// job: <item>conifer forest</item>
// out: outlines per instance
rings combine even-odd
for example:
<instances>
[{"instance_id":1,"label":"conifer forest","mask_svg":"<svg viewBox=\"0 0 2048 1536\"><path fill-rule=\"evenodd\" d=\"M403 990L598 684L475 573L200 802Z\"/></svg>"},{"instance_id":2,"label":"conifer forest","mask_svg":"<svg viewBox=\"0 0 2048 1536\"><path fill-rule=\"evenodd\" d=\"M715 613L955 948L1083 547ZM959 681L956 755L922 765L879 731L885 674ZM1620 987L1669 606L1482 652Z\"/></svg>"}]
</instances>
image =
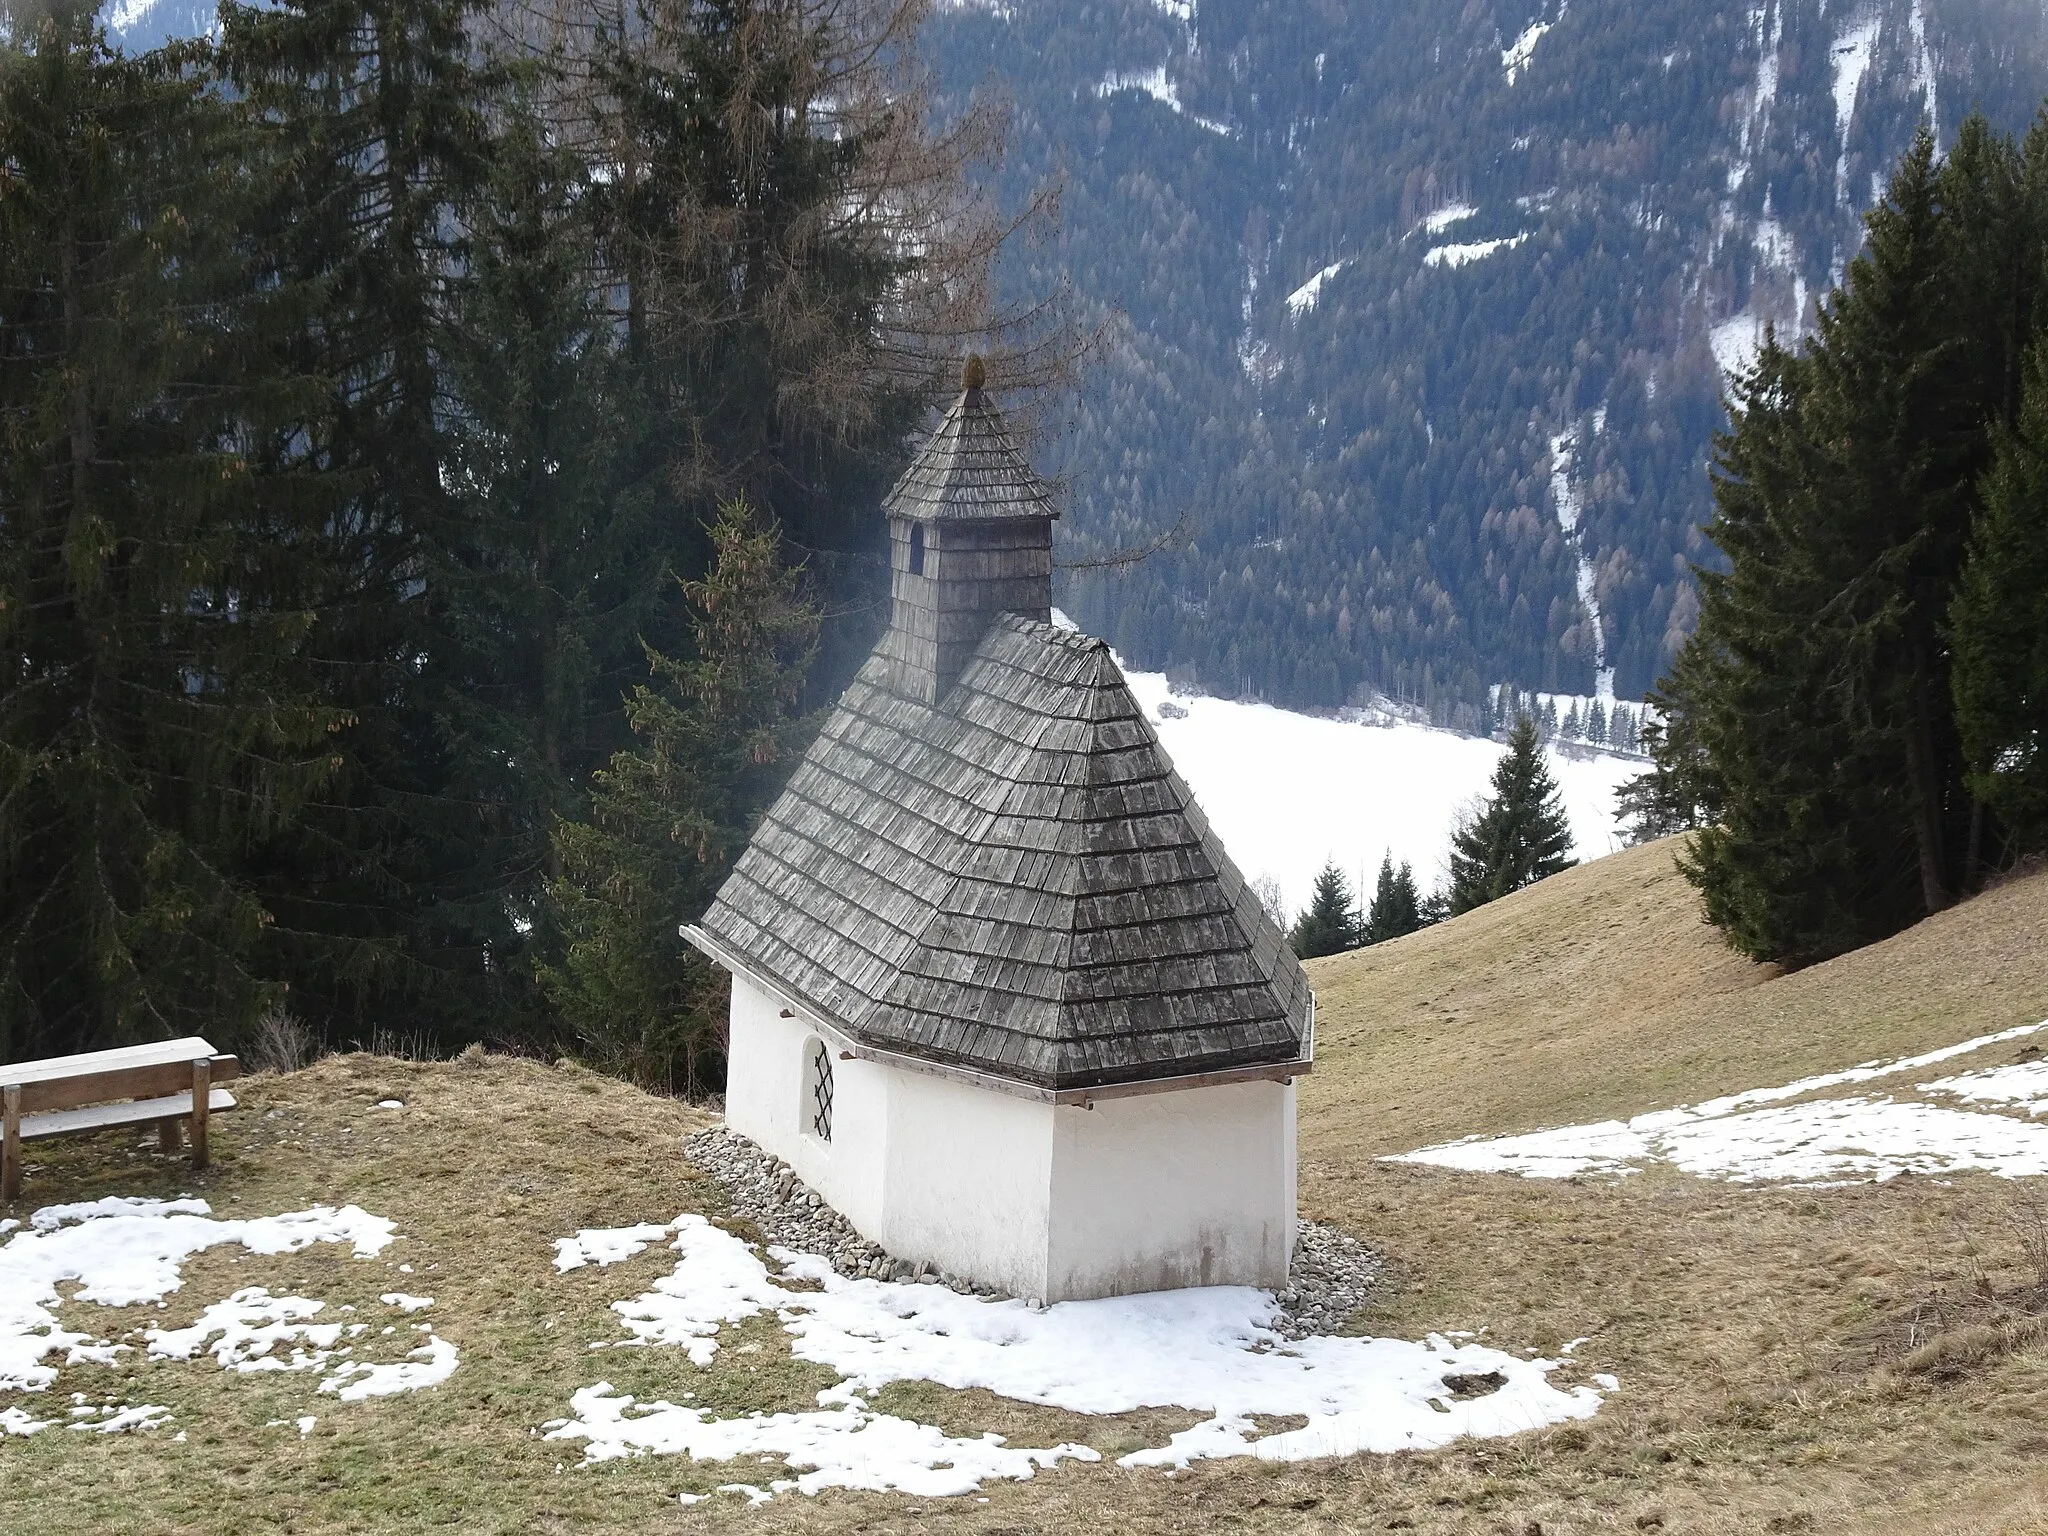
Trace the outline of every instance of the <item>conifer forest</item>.
<instances>
[{"instance_id":1,"label":"conifer forest","mask_svg":"<svg viewBox=\"0 0 2048 1536\"><path fill-rule=\"evenodd\" d=\"M216 34L134 53L111 45L90 3L10 8L0 66L0 1048L8 1059L202 1031L231 1043L278 1019L314 1040L578 1049L664 1086L689 1087L700 1056L578 1028L599 1013L645 1022L649 1039L708 1038L710 968L683 956L675 924L699 911L795 745L791 724L836 690L884 618L879 498L903 463L908 432L956 384L962 348L1010 336L985 297L989 257L1008 232L966 177L995 141L986 115L931 119L901 12L889 7L680 0L489 13L471 0L315 0L222 10ZM1036 367L1027 337L1005 363L1021 386ZM597 963L638 941L640 970Z\"/></svg>"},{"instance_id":2,"label":"conifer forest","mask_svg":"<svg viewBox=\"0 0 2048 1536\"><path fill-rule=\"evenodd\" d=\"M1447 883L1387 857L1370 892L1330 866L1301 913L1274 912L1304 956L1395 939L1564 869L1572 844L1538 736L1646 755L1622 805L1636 839L1678 832L1707 916L1743 954L1798 966L1895 933L2048 846L2048 118L2048 18L2014 0L1873 4L1848 53L1822 0L1343 5L1066 0L936 7L879 0L293 0L208 10L0 0L0 1060L202 1032L220 1042L571 1054L656 1088L700 1093L721 1081L722 982L674 934L698 914L887 615L882 498L973 349L988 353L1005 410L1061 493L1056 601L1127 660L1187 688L1318 711L1377 704L1509 746L1491 792L1449 836Z\"/></svg>"}]
</instances>

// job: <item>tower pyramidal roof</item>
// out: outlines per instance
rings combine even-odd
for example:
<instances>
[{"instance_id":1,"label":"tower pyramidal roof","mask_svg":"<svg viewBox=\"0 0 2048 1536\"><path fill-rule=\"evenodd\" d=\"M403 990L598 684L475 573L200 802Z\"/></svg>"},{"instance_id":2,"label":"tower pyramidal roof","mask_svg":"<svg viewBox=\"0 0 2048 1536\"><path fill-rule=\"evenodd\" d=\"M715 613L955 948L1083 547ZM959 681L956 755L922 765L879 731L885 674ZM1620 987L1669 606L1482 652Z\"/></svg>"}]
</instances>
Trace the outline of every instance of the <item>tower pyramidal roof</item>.
<instances>
[{"instance_id":1,"label":"tower pyramidal roof","mask_svg":"<svg viewBox=\"0 0 2048 1536\"><path fill-rule=\"evenodd\" d=\"M966 360L962 392L882 504L885 514L930 522L978 519L1056 518L1058 513L1052 494L1015 445L1000 414L988 397L983 360L976 354Z\"/></svg>"},{"instance_id":2,"label":"tower pyramidal roof","mask_svg":"<svg viewBox=\"0 0 2048 1536\"><path fill-rule=\"evenodd\" d=\"M777 993L868 1051L1040 1091L1078 1090L1303 1062L1314 1007L1307 981L1285 939L1217 840L1102 641L1013 611L994 615L957 679L934 704L904 694L886 636L843 696L691 938L705 953ZM886 503L891 514L924 520L1050 518L1050 502L970 371L968 385Z\"/></svg>"}]
</instances>

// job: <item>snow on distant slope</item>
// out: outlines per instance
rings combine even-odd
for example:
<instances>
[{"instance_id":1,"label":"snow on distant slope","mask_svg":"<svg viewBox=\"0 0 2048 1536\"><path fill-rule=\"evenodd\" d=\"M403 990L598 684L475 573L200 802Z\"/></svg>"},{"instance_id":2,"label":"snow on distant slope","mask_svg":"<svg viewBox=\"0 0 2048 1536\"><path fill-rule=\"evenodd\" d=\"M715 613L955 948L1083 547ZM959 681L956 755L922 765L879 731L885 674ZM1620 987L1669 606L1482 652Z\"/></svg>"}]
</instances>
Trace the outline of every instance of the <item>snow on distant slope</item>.
<instances>
[{"instance_id":1,"label":"snow on distant slope","mask_svg":"<svg viewBox=\"0 0 2048 1536\"><path fill-rule=\"evenodd\" d=\"M1227 124L1186 112L1179 98L1178 86L1163 66L1151 70L1139 72L1113 72L1105 76L1097 86L1097 97L1108 97L1122 92L1133 91L1144 94L1165 105L1173 112L1209 131L1227 137L1231 136L1232 130Z\"/></svg>"},{"instance_id":2,"label":"snow on distant slope","mask_svg":"<svg viewBox=\"0 0 2048 1536\"><path fill-rule=\"evenodd\" d=\"M125 51L140 52L160 46L169 40L216 35L219 28L214 0L118 0L104 12L104 23L112 40Z\"/></svg>"},{"instance_id":3,"label":"snow on distant slope","mask_svg":"<svg viewBox=\"0 0 2048 1536\"><path fill-rule=\"evenodd\" d=\"M1530 237L1524 232L1513 236L1460 244L1450 244L1433 247L1425 253L1424 264L1431 267L1440 266L1455 268L1484 258L1504 249L1511 249L1521 244Z\"/></svg>"},{"instance_id":4,"label":"snow on distant slope","mask_svg":"<svg viewBox=\"0 0 2048 1536\"><path fill-rule=\"evenodd\" d=\"M1342 269L1346 262L1341 259L1323 268L1287 296L1284 302L1290 314L1299 315L1314 308L1323 284Z\"/></svg>"},{"instance_id":5,"label":"snow on distant slope","mask_svg":"<svg viewBox=\"0 0 2048 1536\"><path fill-rule=\"evenodd\" d=\"M1836 135L1839 145L1835 182L1837 203L1845 199L1847 191L1848 136L1859 91L1871 64L1880 29L1880 16L1870 13L1856 18L1839 36L1832 50Z\"/></svg>"},{"instance_id":6,"label":"snow on distant slope","mask_svg":"<svg viewBox=\"0 0 2048 1536\"><path fill-rule=\"evenodd\" d=\"M1539 22L1528 26L1501 54L1501 62L1507 86L1512 87L1520 74L1526 71L1537 45L1554 23Z\"/></svg>"},{"instance_id":7,"label":"snow on distant slope","mask_svg":"<svg viewBox=\"0 0 2048 1536\"><path fill-rule=\"evenodd\" d=\"M1172 697L1163 673L1129 673L1130 687L1245 878L1273 877L1290 912L1305 905L1314 876L1332 858L1354 883L1373 880L1384 852L1412 864L1425 890L1442 878L1451 828L1461 810L1488 790L1491 773L1505 750L1497 743L1414 724L1370 725L1298 714L1259 704L1202 697ZM1558 780L1580 860L1595 858L1616 848L1614 801L1620 785L1644 770L1639 762L1610 754L1564 757L1551 753L1548 764Z\"/></svg>"},{"instance_id":8,"label":"snow on distant slope","mask_svg":"<svg viewBox=\"0 0 2048 1536\"><path fill-rule=\"evenodd\" d=\"M1472 205L1461 202L1452 202L1424 217L1420 227L1430 234L1439 234L1454 224L1476 216L1478 209Z\"/></svg>"},{"instance_id":9,"label":"snow on distant slope","mask_svg":"<svg viewBox=\"0 0 2048 1536\"><path fill-rule=\"evenodd\" d=\"M1572 478L1578 446L1576 429L1570 429L1550 439L1552 497L1560 526L1578 555L1577 589L1581 602L1587 613L1595 644L1595 696L1608 708L1614 704L1614 670L1607 662L1604 625L1598 602L1596 567L1577 532L1582 500ZM1592 418L1595 435L1604 429L1606 408L1603 404Z\"/></svg>"},{"instance_id":10,"label":"snow on distant slope","mask_svg":"<svg viewBox=\"0 0 2048 1536\"><path fill-rule=\"evenodd\" d=\"M1913 45L1912 74L1913 87L1923 93L1926 119L1938 137L1941 123L1933 61L1928 42L1924 0L1914 0L1909 15L1909 34Z\"/></svg>"}]
</instances>

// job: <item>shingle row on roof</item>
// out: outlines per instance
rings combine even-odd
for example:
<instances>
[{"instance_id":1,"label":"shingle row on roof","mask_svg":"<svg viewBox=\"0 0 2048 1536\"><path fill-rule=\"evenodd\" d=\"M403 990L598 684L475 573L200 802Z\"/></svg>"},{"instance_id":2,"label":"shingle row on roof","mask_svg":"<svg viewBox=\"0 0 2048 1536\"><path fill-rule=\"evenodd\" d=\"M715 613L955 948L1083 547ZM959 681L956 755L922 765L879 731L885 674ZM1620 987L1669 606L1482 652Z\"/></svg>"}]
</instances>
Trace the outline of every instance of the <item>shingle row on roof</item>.
<instances>
[{"instance_id":1,"label":"shingle row on roof","mask_svg":"<svg viewBox=\"0 0 2048 1536\"><path fill-rule=\"evenodd\" d=\"M968 388L956 400L882 504L885 514L927 521L1056 518L1059 514L1052 494L1011 441L1000 414L980 388Z\"/></svg>"},{"instance_id":2,"label":"shingle row on roof","mask_svg":"<svg viewBox=\"0 0 2048 1536\"><path fill-rule=\"evenodd\" d=\"M955 686L935 709L890 692L886 659L870 658L775 804L702 923L716 941L865 1044L1050 1088L1085 1087L1299 1059L1312 1009L1307 982L1284 939L1214 837L1102 642L1008 613L993 623Z\"/></svg>"}]
</instances>

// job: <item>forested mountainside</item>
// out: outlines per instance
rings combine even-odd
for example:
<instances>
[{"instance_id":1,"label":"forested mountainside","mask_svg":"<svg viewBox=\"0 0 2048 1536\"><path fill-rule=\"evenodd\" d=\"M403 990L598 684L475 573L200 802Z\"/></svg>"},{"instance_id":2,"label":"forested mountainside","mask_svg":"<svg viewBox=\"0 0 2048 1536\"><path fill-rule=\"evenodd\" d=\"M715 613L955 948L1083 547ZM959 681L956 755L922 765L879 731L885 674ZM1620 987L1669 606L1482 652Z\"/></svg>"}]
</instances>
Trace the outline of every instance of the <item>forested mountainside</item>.
<instances>
[{"instance_id":1,"label":"forested mountainside","mask_svg":"<svg viewBox=\"0 0 2048 1536\"><path fill-rule=\"evenodd\" d=\"M1860 215L1924 118L1945 146L1971 110L2023 132L2048 83L2048 16L2039 0L1475 0L1461 7L1418 0L1000 0L942 9L923 38L948 92L1001 91L1015 104L1006 178L1013 196L1051 177L1064 184L1058 237L1014 253L1009 279L1021 293L1069 279L1080 318L1109 325L1103 350L1047 458L1070 486L1062 558L1074 566L1181 531L1170 547L1133 567L1068 570L1063 603L1143 668L1180 668L1214 691L1307 706L1342 705L1375 690L1426 703L1439 721L1478 725L1489 684L1589 694L1607 667L1615 694L1638 698L1656 679L1697 612L1687 564L1715 558L1701 536L1723 367L1748 355L1765 323L1801 327L1861 241Z\"/></svg>"},{"instance_id":2,"label":"forested mountainside","mask_svg":"<svg viewBox=\"0 0 2048 1536\"><path fill-rule=\"evenodd\" d=\"M1800 329L1861 240L1860 215L1923 119L1947 142L1972 109L2019 133L2048 89L2048 5L2032 0L1435 0L941 0L920 41L951 101L996 91L1014 107L1003 189L1015 204L1051 180L1063 187L1057 235L1013 250L1005 281L1024 299L1070 283L1076 319L1105 329L1072 411L1053 418L1044 463L1068 484L1062 603L1141 668L1170 669L1217 692L1315 708L1392 694L1468 730L1484 723L1490 687L1637 698L1654 683L1697 613L1688 567L1716 556L1704 539L1712 433L1723 424L1721 369L1749 355L1766 323ZM106 13L110 30L136 48L208 25L208 0L123 0ZM1167 547L1136 565L1087 566L1172 535Z\"/></svg>"}]
</instances>

